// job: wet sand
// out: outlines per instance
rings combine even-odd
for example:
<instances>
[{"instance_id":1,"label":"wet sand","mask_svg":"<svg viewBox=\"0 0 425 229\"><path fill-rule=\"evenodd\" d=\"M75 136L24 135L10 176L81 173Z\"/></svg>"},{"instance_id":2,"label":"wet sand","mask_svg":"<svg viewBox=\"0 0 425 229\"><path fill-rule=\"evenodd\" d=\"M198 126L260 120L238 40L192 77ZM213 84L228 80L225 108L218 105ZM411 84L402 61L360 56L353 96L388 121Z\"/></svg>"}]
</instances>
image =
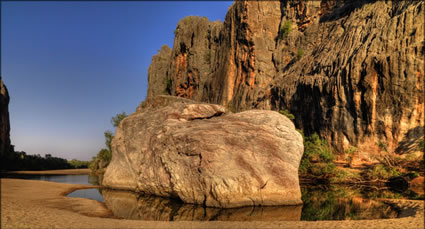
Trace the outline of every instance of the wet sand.
<instances>
[{"instance_id":1,"label":"wet sand","mask_svg":"<svg viewBox=\"0 0 425 229\"><path fill-rule=\"evenodd\" d=\"M206 221L199 222L183 221L166 222L162 221L142 221L108 218L112 216L110 211L106 209L103 203L90 199L66 197L67 194L77 189L96 187L83 185L66 184L34 180L10 179L0 179L1 185L1 228L171 228L175 229L184 228L295 228L324 228L328 229L333 228L383 228L387 229L396 228L424 228L424 201L402 200L393 200L392 202L403 210L403 214L409 217L396 219L374 220L328 221L319 221L315 222L301 221L282 221L262 222L258 221L250 222Z\"/></svg>"}]
</instances>

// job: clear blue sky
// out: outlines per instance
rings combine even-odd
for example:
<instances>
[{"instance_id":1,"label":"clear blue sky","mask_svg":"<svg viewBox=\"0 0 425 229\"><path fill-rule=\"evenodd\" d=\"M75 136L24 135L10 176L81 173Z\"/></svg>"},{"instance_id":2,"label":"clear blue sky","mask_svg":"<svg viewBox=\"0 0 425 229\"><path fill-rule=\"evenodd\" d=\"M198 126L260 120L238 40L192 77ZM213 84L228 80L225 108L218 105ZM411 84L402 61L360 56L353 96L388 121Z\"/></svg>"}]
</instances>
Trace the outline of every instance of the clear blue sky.
<instances>
[{"instance_id":1,"label":"clear blue sky","mask_svg":"<svg viewBox=\"0 0 425 229\"><path fill-rule=\"evenodd\" d=\"M38 2L1 2L1 75L9 90L11 101L9 106L11 126L11 140L16 150L34 154L50 154L68 159L90 160L104 145L103 132L108 129L113 130L110 120L112 116L121 112L132 113L147 94L147 70L153 56L164 43L172 47L174 36L173 32L179 20L188 15L206 16L213 21L218 20L223 21L226 13L232 2L219 1L199 2L192 1L182 2L149 1L133 2L81 2Z\"/></svg>"}]
</instances>

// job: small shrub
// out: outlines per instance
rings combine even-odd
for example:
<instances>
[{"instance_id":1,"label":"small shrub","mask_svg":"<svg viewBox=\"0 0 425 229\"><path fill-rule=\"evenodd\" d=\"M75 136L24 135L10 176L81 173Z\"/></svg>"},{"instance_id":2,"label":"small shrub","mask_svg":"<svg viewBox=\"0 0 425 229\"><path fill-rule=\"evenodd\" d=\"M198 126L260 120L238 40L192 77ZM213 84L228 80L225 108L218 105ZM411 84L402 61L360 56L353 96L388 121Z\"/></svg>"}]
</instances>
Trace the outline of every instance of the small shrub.
<instances>
[{"instance_id":1,"label":"small shrub","mask_svg":"<svg viewBox=\"0 0 425 229\"><path fill-rule=\"evenodd\" d=\"M142 101L140 105L139 105L141 108L145 108L146 106L146 101Z\"/></svg>"},{"instance_id":2,"label":"small shrub","mask_svg":"<svg viewBox=\"0 0 425 229\"><path fill-rule=\"evenodd\" d=\"M319 177L331 177L336 175L336 167L334 163L334 156L328 143L325 139L321 139L318 134L314 133L311 137L304 138L304 152L299 168L299 172L303 174L308 174Z\"/></svg>"},{"instance_id":3,"label":"small shrub","mask_svg":"<svg viewBox=\"0 0 425 229\"><path fill-rule=\"evenodd\" d=\"M299 48L297 51L297 56L296 54L297 60L300 60L304 55L304 49L303 48Z\"/></svg>"},{"instance_id":4,"label":"small shrub","mask_svg":"<svg viewBox=\"0 0 425 229\"><path fill-rule=\"evenodd\" d=\"M172 87L172 83L171 79L166 79L165 82L166 88L165 86L164 93L171 94Z\"/></svg>"},{"instance_id":5,"label":"small shrub","mask_svg":"<svg viewBox=\"0 0 425 229\"><path fill-rule=\"evenodd\" d=\"M302 129L296 129L297 132L300 133L303 139L305 138L304 135L304 133Z\"/></svg>"},{"instance_id":6,"label":"small shrub","mask_svg":"<svg viewBox=\"0 0 425 229\"><path fill-rule=\"evenodd\" d=\"M351 181L355 180L359 180L360 178L360 173L358 172L351 171L342 169L340 168L336 168L336 176L332 178L332 182L334 183Z\"/></svg>"},{"instance_id":7,"label":"small shrub","mask_svg":"<svg viewBox=\"0 0 425 229\"><path fill-rule=\"evenodd\" d=\"M288 119L293 120L295 119L295 116L287 110L286 109L284 110L280 110L279 113L286 116Z\"/></svg>"},{"instance_id":8,"label":"small shrub","mask_svg":"<svg viewBox=\"0 0 425 229\"><path fill-rule=\"evenodd\" d=\"M292 21L289 20L285 21L282 25L281 23L280 30L280 38L283 39L287 38L287 37L292 30Z\"/></svg>"},{"instance_id":9,"label":"small shrub","mask_svg":"<svg viewBox=\"0 0 425 229\"><path fill-rule=\"evenodd\" d=\"M377 144L381 151L383 151L387 152L387 144L385 142L379 141Z\"/></svg>"},{"instance_id":10,"label":"small shrub","mask_svg":"<svg viewBox=\"0 0 425 229\"><path fill-rule=\"evenodd\" d=\"M345 153L349 154L353 154L357 152L358 150L356 147L352 146L349 147L349 148L345 150Z\"/></svg>"},{"instance_id":11,"label":"small shrub","mask_svg":"<svg viewBox=\"0 0 425 229\"><path fill-rule=\"evenodd\" d=\"M382 164L379 164L372 169L368 171L367 172L368 176L373 178L386 179L387 179L394 176L400 176L401 174L399 171L394 168L388 167Z\"/></svg>"},{"instance_id":12,"label":"small shrub","mask_svg":"<svg viewBox=\"0 0 425 229\"><path fill-rule=\"evenodd\" d=\"M416 178L416 177L420 176L419 172L415 171L413 171L408 173L405 175L412 179Z\"/></svg>"},{"instance_id":13,"label":"small shrub","mask_svg":"<svg viewBox=\"0 0 425 229\"><path fill-rule=\"evenodd\" d=\"M204 58L205 62L209 64L211 63L211 52L209 49L207 53L205 53Z\"/></svg>"},{"instance_id":14,"label":"small shrub","mask_svg":"<svg viewBox=\"0 0 425 229\"><path fill-rule=\"evenodd\" d=\"M193 16L188 16L184 18L183 19L183 23L187 25L187 24L191 24L193 20Z\"/></svg>"},{"instance_id":15,"label":"small shrub","mask_svg":"<svg viewBox=\"0 0 425 229\"><path fill-rule=\"evenodd\" d=\"M350 164L351 164L353 160L354 156L355 153L358 152L357 148L353 146L350 146L349 148L345 150L345 152L348 156L349 165Z\"/></svg>"}]
</instances>

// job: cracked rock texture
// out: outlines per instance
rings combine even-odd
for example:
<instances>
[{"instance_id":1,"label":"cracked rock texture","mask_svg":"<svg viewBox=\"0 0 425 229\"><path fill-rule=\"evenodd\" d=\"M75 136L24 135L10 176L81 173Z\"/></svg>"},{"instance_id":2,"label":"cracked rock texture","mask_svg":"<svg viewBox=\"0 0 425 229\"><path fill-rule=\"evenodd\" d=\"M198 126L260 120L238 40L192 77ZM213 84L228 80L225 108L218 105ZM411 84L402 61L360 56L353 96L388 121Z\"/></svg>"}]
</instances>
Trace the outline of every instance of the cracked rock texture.
<instances>
[{"instance_id":1,"label":"cracked rock texture","mask_svg":"<svg viewBox=\"0 0 425 229\"><path fill-rule=\"evenodd\" d=\"M298 167L303 151L303 139L289 119L275 111L254 110L237 113L227 113L224 107L219 105L199 103L186 99L168 96L149 97L136 111L121 122L112 143L112 160L104 174L103 185L113 188L131 190L159 196L179 198L184 202L224 208L254 205L296 205L302 203L298 177Z\"/></svg>"},{"instance_id":2,"label":"cracked rock texture","mask_svg":"<svg viewBox=\"0 0 425 229\"><path fill-rule=\"evenodd\" d=\"M341 152L353 145L362 151L372 153L378 151L377 142L386 142L388 151L402 153L415 150L417 144L424 135L424 13L425 6L423 1L297 1L236 1L229 9L224 22L210 22L205 18L191 16L183 19L177 25L173 49L166 52L162 50L153 60L149 70L149 98L161 94L168 94L204 102L220 104L233 111L249 110L253 108L271 110L287 109L296 116L295 125L309 135L316 132L329 141L337 151ZM161 61L155 60L159 56L164 57ZM153 81L163 83L154 85Z\"/></svg>"}]
</instances>

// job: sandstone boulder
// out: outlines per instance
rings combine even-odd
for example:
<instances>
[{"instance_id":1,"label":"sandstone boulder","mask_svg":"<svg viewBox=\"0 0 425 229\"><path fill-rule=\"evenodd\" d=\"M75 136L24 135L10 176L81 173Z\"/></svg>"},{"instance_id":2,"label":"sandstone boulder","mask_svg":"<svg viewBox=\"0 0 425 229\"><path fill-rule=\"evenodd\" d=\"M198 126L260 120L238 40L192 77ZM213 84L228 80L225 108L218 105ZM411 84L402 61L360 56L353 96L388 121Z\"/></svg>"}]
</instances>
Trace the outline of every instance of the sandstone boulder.
<instances>
[{"instance_id":1,"label":"sandstone boulder","mask_svg":"<svg viewBox=\"0 0 425 229\"><path fill-rule=\"evenodd\" d=\"M158 196L180 198L183 202L223 208L256 205L296 205L302 203L298 177L298 168L303 152L303 140L291 121L284 116L274 111L252 110L239 113L227 113L224 107L218 105L197 103L191 100L168 96L149 98L137 111L126 118L120 124L112 143L112 160L105 173L103 183L107 187L130 190Z\"/></svg>"}]
</instances>

